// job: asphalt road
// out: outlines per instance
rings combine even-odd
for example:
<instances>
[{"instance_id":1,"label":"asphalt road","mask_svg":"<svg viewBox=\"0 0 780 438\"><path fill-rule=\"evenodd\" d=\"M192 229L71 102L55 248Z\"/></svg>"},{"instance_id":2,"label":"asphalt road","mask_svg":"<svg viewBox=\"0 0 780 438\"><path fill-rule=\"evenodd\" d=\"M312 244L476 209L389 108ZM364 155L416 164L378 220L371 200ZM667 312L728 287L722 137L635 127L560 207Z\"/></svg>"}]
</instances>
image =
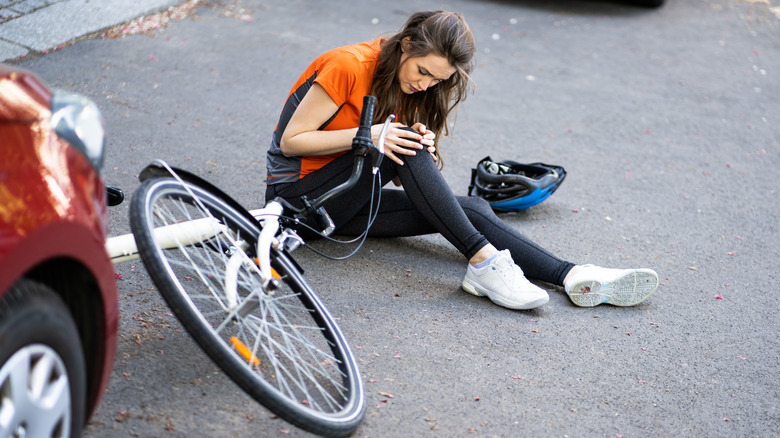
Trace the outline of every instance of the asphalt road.
<instances>
[{"instance_id":1,"label":"asphalt road","mask_svg":"<svg viewBox=\"0 0 780 438\"><path fill-rule=\"evenodd\" d=\"M464 12L479 46L475 93L461 106L452 136L444 141L445 176L456 193L465 194L470 168L484 156L561 164L568 170L567 180L551 199L527 212L503 217L513 226L565 259L614 267L652 267L663 281L650 300L635 308L577 308L560 288L545 284L551 302L536 311L508 311L458 289L466 264L440 236L369 240L357 255L346 261L327 261L303 249L295 254L343 328L361 362L369 409L357 436L501 436L639 437L656 436L780 436L778 300L780 261L778 170L780 166L780 19L763 3L736 0L674 1L657 10L594 2L425 0L330 2L291 0L241 0L242 13L224 14L226 7L207 8L154 34L112 39L88 39L52 53L20 62L52 85L89 95L102 106L109 133L105 179L132 194L140 168L158 157L202 175L251 208L262 205L265 149L290 85L312 59L325 50L395 31L413 10L440 8ZM89 436L306 436L245 396L200 352L162 302L139 262L117 267L122 312L118 353L110 387L85 433ZM127 203L111 210L112 234L128 233ZM320 245L334 253L344 249Z\"/></svg>"}]
</instances>

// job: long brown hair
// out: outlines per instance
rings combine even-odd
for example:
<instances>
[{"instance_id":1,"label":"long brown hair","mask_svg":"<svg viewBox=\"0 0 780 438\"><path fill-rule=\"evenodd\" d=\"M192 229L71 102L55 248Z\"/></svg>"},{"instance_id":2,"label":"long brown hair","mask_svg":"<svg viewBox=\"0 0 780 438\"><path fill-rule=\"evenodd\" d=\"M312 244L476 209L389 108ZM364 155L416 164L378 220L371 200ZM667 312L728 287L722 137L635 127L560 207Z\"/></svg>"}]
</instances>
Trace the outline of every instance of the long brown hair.
<instances>
[{"instance_id":1,"label":"long brown hair","mask_svg":"<svg viewBox=\"0 0 780 438\"><path fill-rule=\"evenodd\" d=\"M389 38L382 43L377 66L373 78L371 92L377 99L375 118L376 123L383 121L389 114L396 114L400 123L410 126L417 122L423 123L428 129L436 134L436 153L440 167L444 164L438 146L438 141L442 133L448 134L447 118L451 111L465 98L472 85L470 74L473 69L473 61L476 48L473 35L461 14L443 11L428 11L414 13L407 21L400 32ZM401 91L398 74L401 65L402 45L404 39L409 40L404 49L409 58L422 57L432 54L445 58L457 70L451 77L422 92L407 95Z\"/></svg>"}]
</instances>

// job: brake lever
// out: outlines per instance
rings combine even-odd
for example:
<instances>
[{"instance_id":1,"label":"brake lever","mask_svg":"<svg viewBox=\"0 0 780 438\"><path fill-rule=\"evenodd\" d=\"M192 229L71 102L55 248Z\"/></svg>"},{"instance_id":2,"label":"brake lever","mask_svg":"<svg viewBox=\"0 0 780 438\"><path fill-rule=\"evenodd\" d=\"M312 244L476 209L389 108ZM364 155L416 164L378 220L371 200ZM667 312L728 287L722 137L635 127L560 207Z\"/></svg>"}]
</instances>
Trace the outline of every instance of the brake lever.
<instances>
[{"instance_id":1,"label":"brake lever","mask_svg":"<svg viewBox=\"0 0 780 438\"><path fill-rule=\"evenodd\" d=\"M374 159L372 170L373 174L376 174L378 171L379 165L385 153L385 138L390 125L396 116L394 114L390 114L386 119L382 128L379 135L376 148L379 152Z\"/></svg>"}]
</instances>

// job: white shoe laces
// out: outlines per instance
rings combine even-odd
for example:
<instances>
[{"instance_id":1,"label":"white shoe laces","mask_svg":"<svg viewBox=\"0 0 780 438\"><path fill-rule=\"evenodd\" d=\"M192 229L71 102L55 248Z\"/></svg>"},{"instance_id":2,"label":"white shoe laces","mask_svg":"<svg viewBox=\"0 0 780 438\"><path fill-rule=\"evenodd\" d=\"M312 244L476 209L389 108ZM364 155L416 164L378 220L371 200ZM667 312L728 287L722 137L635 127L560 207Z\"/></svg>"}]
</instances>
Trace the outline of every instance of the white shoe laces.
<instances>
[{"instance_id":1,"label":"white shoe laces","mask_svg":"<svg viewBox=\"0 0 780 438\"><path fill-rule=\"evenodd\" d=\"M498 274L509 286L513 286L517 278L517 275L524 276L521 268L514 263L511 258L505 257L501 257L493 264L496 268Z\"/></svg>"}]
</instances>

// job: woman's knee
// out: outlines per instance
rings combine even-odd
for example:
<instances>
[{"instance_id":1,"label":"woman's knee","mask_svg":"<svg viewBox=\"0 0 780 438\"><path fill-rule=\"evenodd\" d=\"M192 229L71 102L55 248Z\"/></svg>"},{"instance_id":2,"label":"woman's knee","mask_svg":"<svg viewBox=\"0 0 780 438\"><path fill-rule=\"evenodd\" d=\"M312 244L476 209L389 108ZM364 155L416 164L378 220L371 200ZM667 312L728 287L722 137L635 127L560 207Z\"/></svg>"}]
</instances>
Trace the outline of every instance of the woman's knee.
<instances>
[{"instance_id":1,"label":"woman's knee","mask_svg":"<svg viewBox=\"0 0 780 438\"><path fill-rule=\"evenodd\" d=\"M478 213L482 215L495 215L489 203L484 199L480 197L476 196L457 196L458 201L463 209L464 211Z\"/></svg>"}]
</instances>

